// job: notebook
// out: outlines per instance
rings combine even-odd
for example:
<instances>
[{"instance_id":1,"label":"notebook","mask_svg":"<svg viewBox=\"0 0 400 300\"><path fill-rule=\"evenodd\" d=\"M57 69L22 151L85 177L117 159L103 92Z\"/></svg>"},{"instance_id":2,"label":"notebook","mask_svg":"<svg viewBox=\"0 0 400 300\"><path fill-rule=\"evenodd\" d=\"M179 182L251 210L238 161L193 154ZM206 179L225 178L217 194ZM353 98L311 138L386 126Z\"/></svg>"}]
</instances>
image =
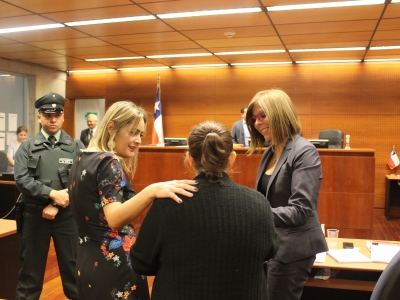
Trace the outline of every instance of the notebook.
<instances>
[{"instance_id":1,"label":"notebook","mask_svg":"<svg viewBox=\"0 0 400 300\"><path fill-rule=\"evenodd\" d=\"M357 249L340 249L336 250L330 250L326 253L338 262L341 263L354 263L371 262L371 259L358 251Z\"/></svg>"}]
</instances>

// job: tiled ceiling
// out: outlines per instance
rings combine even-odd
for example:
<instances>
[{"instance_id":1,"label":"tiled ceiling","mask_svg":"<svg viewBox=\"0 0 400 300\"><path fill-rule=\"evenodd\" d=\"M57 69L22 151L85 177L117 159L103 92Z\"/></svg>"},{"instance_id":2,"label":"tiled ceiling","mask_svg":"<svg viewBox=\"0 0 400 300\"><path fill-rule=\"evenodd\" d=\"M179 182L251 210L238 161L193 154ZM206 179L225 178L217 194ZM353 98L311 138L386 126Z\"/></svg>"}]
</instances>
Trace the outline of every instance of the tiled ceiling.
<instances>
[{"instance_id":1,"label":"tiled ceiling","mask_svg":"<svg viewBox=\"0 0 400 300\"><path fill-rule=\"evenodd\" d=\"M267 11L266 6L307 3L334 2L339 1L309 0L173 0L169 1L147 0L65 0L0 0L0 29L16 27L90 20L150 15L155 16L152 20L69 27L32 31L0 34L0 58L34 64L62 71L113 68L148 67L177 65L264 62L294 62L302 60L334 60L392 58L400 58L400 49L370 51L369 46L393 46L400 45L400 3L392 3L388 0L383 4L350 7L311 9L286 11ZM169 19L161 19L156 15L166 13L242 8L257 7L263 8L261 12L240 14ZM339 47L366 47L366 50L346 51L302 52L288 52L293 49L335 48ZM153 55L186 53L212 53L212 56L173 58L146 58ZM234 55L214 55L217 52L253 51L256 50L285 50L279 53ZM133 57L143 55L143 59L89 62L84 60L92 58ZM230 38L226 37L227 31L236 33Z\"/></svg>"}]
</instances>

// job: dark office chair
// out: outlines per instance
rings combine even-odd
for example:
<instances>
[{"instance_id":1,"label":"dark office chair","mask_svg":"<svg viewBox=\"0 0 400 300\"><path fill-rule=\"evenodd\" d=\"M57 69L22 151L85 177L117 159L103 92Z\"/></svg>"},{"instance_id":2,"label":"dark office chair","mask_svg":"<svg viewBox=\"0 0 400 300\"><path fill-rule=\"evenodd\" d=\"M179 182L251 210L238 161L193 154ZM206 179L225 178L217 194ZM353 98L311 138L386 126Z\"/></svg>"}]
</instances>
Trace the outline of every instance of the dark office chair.
<instances>
[{"instance_id":1,"label":"dark office chair","mask_svg":"<svg viewBox=\"0 0 400 300\"><path fill-rule=\"evenodd\" d=\"M324 130L321 130L319 135L319 139L328 139L329 141L329 148L343 148L343 143L344 135L342 131L337 129L328 129Z\"/></svg>"},{"instance_id":2,"label":"dark office chair","mask_svg":"<svg viewBox=\"0 0 400 300\"><path fill-rule=\"evenodd\" d=\"M5 153L1 151L0 152L0 173L5 172L7 172L8 165L8 161L6 153Z\"/></svg>"},{"instance_id":3,"label":"dark office chair","mask_svg":"<svg viewBox=\"0 0 400 300\"><path fill-rule=\"evenodd\" d=\"M370 300L396 300L400 299L400 250L391 260L382 273L379 278L375 286L371 296Z\"/></svg>"}]
</instances>

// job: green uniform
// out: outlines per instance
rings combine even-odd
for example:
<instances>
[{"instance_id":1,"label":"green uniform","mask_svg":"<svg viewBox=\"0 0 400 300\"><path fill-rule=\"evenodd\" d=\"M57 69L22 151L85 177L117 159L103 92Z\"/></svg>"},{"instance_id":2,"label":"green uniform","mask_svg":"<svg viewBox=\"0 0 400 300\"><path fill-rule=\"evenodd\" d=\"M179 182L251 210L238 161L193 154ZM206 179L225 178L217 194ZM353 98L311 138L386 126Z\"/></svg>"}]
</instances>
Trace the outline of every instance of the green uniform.
<instances>
[{"instance_id":1,"label":"green uniform","mask_svg":"<svg viewBox=\"0 0 400 300\"><path fill-rule=\"evenodd\" d=\"M60 208L54 220L49 220L42 217L42 210L53 201L49 197L49 193L53 190L61 190L67 188L67 181L68 173L73 161L84 146L81 142L70 137L65 131L61 130L60 139L53 148L41 132L33 138L22 143L15 155L15 167L14 171L17 187L22 192L23 214L23 223L21 235L20 254L22 265L19 275L17 288L16 299L39 299L42 289L47 258L51 237L53 238L64 292L69 299L78 299L75 269L78 237L76 225L69 207L65 208Z\"/></svg>"}]
</instances>

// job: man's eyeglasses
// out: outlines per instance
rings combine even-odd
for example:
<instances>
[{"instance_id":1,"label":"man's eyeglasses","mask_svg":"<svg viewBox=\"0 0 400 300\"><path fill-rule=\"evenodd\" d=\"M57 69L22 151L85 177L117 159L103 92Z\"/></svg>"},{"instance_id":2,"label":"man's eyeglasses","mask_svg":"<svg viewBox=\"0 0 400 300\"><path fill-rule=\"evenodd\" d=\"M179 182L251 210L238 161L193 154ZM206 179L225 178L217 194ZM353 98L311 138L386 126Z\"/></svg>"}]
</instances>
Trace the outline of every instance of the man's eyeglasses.
<instances>
[{"instance_id":1,"label":"man's eyeglasses","mask_svg":"<svg viewBox=\"0 0 400 300\"><path fill-rule=\"evenodd\" d=\"M256 121L257 118L259 121L263 121L266 117L266 115L264 111L261 111L256 115L251 116L248 120L248 123L250 123L254 125Z\"/></svg>"}]
</instances>

